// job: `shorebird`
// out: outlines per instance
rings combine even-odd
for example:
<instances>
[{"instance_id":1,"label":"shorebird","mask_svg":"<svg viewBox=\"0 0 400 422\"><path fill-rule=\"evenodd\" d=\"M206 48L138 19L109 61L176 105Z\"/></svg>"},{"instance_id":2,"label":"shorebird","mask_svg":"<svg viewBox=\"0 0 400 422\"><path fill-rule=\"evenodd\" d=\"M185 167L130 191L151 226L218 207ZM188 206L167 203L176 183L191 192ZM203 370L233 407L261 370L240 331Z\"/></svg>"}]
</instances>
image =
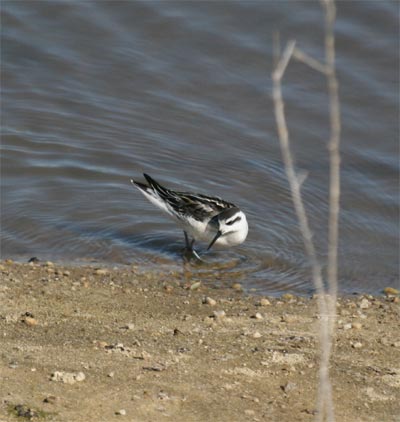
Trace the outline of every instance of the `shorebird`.
<instances>
[{"instance_id":1,"label":"shorebird","mask_svg":"<svg viewBox=\"0 0 400 422\"><path fill-rule=\"evenodd\" d=\"M248 223L245 215L237 206L218 197L214 197L193 193L176 191L165 188L148 175L143 174L148 184L135 181L131 179L131 183L152 203L164 211L170 216L182 227L184 232L186 245L185 252L193 254L196 258L201 259L193 248L195 241L204 241L208 243L207 251L214 245L222 247L229 247L241 244L246 239L248 232Z\"/></svg>"}]
</instances>

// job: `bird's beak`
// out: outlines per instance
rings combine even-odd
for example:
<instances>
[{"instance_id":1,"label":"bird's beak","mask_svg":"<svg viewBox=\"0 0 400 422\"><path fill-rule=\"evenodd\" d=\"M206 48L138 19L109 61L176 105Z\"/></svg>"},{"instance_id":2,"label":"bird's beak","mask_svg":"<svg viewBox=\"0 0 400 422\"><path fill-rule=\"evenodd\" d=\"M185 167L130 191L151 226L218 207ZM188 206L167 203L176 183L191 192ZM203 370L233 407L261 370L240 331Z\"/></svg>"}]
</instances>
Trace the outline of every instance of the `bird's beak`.
<instances>
[{"instance_id":1,"label":"bird's beak","mask_svg":"<svg viewBox=\"0 0 400 422\"><path fill-rule=\"evenodd\" d=\"M207 250L208 251L213 245L222 234L223 233L219 230L216 234L215 236L208 247Z\"/></svg>"}]
</instances>

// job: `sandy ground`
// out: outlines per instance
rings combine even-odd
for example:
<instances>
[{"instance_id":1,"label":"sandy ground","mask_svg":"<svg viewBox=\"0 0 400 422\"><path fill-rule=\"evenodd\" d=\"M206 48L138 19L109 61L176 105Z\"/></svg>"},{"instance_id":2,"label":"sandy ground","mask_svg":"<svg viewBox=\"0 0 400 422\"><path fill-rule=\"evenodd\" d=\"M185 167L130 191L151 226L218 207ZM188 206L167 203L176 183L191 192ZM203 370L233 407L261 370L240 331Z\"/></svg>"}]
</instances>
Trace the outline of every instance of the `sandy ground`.
<instances>
[{"instance_id":1,"label":"sandy ground","mask_svg":"<svg viewBox=\"0 0 400 422\"><path fill-rule=\"evenodd\" d=\"M315 418L316 385L318 376L317 309L315 299L301 298L287 294L280 298L264 298L245 295L238 285L223 287L184 280L177 274L140 272L139 268L98 269L94 266L64 267L52 263L28 265L5 261L0 264L0 355L0 421L32 420L65 421L310 421ZM399 298L358 296L341 298L338 303L338 327L331 366L337 421L400 421L400 355Z\"/></svg>"}]
</instances>

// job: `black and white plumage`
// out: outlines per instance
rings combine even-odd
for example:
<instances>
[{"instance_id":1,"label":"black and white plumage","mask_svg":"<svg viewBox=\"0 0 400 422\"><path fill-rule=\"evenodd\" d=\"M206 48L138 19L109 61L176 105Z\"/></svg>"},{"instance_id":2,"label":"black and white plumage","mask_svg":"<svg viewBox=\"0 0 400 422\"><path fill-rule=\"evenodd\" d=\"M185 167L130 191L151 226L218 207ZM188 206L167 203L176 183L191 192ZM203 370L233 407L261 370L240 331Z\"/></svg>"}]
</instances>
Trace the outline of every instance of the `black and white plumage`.
<instances>
[{"instance_id":1,"label":"black and white plumage","mask_svg":"<svg viewBox=\"0 0 400 422\"><path fill-rule=\"evenodd\" d=\"M131 180L131 183L140 190L143 195L152 203L166 212L183 228L185 234L186 244L186 248L192 251L193 245L195 241L205 241L209 244L208 249L210 249L213 245L230 247L240 244L246 239L248 232L248 224L245 214L237 207L233 204L216 197L212 197L200 194L195 194L187 192L180 192L165 188L148 175L144 174L147 184ZM188 241L191 235L192 240Z\"/></svg>"}]
</instances>

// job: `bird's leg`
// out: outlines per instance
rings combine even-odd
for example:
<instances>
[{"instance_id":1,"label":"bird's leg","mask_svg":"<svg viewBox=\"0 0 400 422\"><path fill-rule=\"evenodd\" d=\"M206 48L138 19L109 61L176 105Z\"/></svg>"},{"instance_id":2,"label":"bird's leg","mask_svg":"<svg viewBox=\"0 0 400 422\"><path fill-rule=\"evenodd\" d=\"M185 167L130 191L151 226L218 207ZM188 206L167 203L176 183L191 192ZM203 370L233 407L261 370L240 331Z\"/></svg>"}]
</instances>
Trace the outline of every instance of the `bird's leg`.
<instances>
[{"instance_id":1,"label":"bird's leg","mask_svg":"<svg viewBox=\"0 0 400 422\"><path fill-rule=\"evenodd\" d=\"M190 261L192 258L196 258L197 260L201 260L200 256L198 254L193 248L193 246L195 241L194 237L190 242L188 235L186 231L184 231L185 239L186 246L183 252L183 257L185 261Z\"/></svg>"},{"instance_id":2,"label":"bird's leg","mask_svg":"<svg viewBox=\"0 0 400 422\"><path fill-rule=\"evenodd\" d=\"M186 245L186 249L192 249L193 244L194 242L194 238L190 244L189 239L187 232L185 231L184 231L185 241Z\"/></svg>"}]
</instances>

